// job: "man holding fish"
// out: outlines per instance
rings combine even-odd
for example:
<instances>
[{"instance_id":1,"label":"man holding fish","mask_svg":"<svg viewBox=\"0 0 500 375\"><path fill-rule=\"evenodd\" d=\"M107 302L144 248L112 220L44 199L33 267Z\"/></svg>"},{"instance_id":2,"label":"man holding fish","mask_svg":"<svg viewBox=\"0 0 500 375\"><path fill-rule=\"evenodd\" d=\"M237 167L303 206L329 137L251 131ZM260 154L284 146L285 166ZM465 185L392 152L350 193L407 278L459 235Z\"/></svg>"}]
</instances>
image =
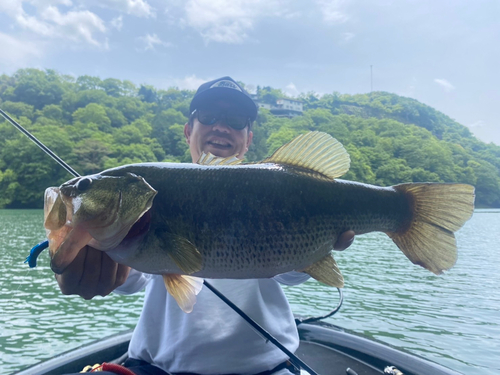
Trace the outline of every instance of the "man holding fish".
<instances>
[{"instance_id":1,"label":"man holding fish","mask_svg":"<svg viewBox=\"0 0 500 375\"><path fill-rule=\"evenodd\" d=\"M171 373L214 374L289 374L289 366L286 355L271 344L266 342L242 319L209 290L203 287L196 297L196 305L181 310L178 304L165 288L166 282L162 276L143 273L115 261L103 251L87 246L75 252L74 260L55 275L63 294L78 294L88 300L97 295L104 296L114 291L121 294L134 293L146 288L144 307L129 347L129 359L126 364L134 373L163 374L167 371ZM234 156L242 160L252 141L252 125L257 115L257 107L246 91L230 77L224 77L202 84L191 101L190 109L191 115L184 131L193 162L197 162L203 155L209 153L222 158ZM214 279L210 282L227 297L293 352L297 349L299 340L292 312L279 283L296 286L310 278L308 273L292 271L270 278L244 279ZM347 248L354 239L354 231L346 231L339 236L334 248L339 251Z\"/></svg>"}]
</instances>

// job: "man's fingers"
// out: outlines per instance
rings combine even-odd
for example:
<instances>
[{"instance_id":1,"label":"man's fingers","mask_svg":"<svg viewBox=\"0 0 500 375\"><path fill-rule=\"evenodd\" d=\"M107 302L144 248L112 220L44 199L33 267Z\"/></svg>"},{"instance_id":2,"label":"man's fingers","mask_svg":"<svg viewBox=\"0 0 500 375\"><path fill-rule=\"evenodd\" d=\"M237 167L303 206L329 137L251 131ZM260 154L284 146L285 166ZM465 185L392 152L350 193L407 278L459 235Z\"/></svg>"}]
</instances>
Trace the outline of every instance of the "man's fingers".
<instances>
[{"instance_id":1,"label":"man's fingers","mask_svg":"<svg viewBox=\"0 0 500 375\"><path fill-rule=\"evenodd\" d=\"M116 279L117 274L119 265L111 259L108 255L101 251L101 267L102 271L100 274L99 282L96 289L95 294L103 297L111 293L115 289Z\"/></svg>"},{"instance_id":2,"label":"man's fingers","mask_svg":"<svg viewBox=\"0 0 500 375\"><path fill-rule=\"evenodd\" d=\"M120 264L118 264L117 276L116 277L115 284L113 290L120 286L124 284L128 277L129 273L131 269L130 267Z\"/></svg>"},{"instance_id":3,"label":"man's fingers","mask_svg":"<svg viewBox=\"0 0 500 375\"><path fill-rule=\"evenodd\" d=\"M51 260L51 269L57 274L62 274L65 270L75 259L88 242L92 239L91 235L83 229L79 229L73 228L66 237L53 256Z\"/></svg>"},{"instance_id":4,"label":"man's fingers","mask_svg":"<svg viewBox=\"0 0 500 375\"><path fill-rule=\"evenodd\" d=\"M55 273L55 277L58 283L62 293L66 295L77 294L79 289L80 281L82 277L84 270L84 264L86 256L87 249L85 248L78 253L72 263L67 266L63 273L59 274Z\"/></svg>"},{"instance_id":5,"label":"man's fingers","mask_svg":"<svg viewBox=\"0 0 500 375\"><path fill-rule=\"evenodd\" d=\"M103 272L102 265L102 258L103 252L87 246L87 252L84 265L84 271L81 279L79 284L79 295L86 299L90 299L97 295L98 295L101 273Z\"/></svg>"},{"instance_id":6,"label":"man's fingers","mask_svg":"<svg viewBox=\"0 0 500 375\"><path fill-rule=\"evenodd\" d=\"M354 240L355 232L351 230L344 232L339 236L334 246L334 250L341 251L345 250L346 249L352 244Z\"/></svg>"},{"instance_id":7,"label":"man's fingers","mask_svg":"<svg viewBox=\"0 0 500 375\"><path fill-rule=\"evenodd\" d=\"M79 295L86 299L92 299L95 295L105 296L111 293L117 287L123 284L127 279L130 268L126 266L120 265L113 261L108 255L103 252L87 246L78 252L74 260L66 267L62 273L55 275L62 293L67 295L74 294Z\"/></svg>"}]
</instances>

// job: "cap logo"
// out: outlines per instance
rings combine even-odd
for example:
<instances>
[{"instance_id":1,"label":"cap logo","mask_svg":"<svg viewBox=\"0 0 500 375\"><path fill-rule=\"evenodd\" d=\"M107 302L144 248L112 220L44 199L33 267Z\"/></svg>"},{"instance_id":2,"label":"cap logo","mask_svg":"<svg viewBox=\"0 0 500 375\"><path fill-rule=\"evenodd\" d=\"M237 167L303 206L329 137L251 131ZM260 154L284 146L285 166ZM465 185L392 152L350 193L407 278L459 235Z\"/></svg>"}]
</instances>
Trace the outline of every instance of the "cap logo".
<instances>
[{"instance_id":1,"label":"cap logo","mask_svg":"<svg viewBox=\"0 0 500 375\"><path fill-rule=\"evenodd\" d=\"M243 91L233 82L228 80L222 80L220 81L219 81L210 86L210 88L214 88L219 87L233 89L237 90L241 92Z\"/></svg>"}]
</instances>

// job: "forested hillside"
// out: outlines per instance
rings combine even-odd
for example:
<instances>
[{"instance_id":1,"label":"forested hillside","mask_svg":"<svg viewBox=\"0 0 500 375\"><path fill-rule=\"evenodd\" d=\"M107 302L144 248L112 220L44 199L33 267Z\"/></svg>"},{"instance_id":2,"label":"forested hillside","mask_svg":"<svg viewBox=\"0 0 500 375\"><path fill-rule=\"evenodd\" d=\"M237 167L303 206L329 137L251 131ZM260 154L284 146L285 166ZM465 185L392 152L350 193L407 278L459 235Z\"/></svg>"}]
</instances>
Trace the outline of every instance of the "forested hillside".
<instances>
[{"instance_id":1,"label":"forested hillside","mask_svg":"<svg viewBox=\"0 0 500 375\"><path fill-rule=\"evenodd\" d=\"M254 143L247 156L250 161L260 160L286 142L305 131L316 130L327 132L343 143L352 158L351 169L343 178L379 185L391 185L404 182L461 182L476 185L477 207L500 207L500 146L484 143L476 139L467 128L434 109L415 100L384 92L356 95L345 95L334 93L319 97L313 93L302 94L299 98L304 101L305 115L291 119L274 117L266 110L261 110L254 128ZM89 76L74 77L59 74L51 70L23 69L10 76L0 75L0 107L14 118L81 174L93 173L122 164L149 161L191 161L182 128L187 120L189 104L194 92L172 88L165 90L111 78L105 79ZM0 208L34 208L43 206L43 193L46 187L58 185L72 177L8 123L0 117ZM257 94L262 101L270 102L284 95L278 90L267 87L259 88Z\"/></svg>"}]
</instances>

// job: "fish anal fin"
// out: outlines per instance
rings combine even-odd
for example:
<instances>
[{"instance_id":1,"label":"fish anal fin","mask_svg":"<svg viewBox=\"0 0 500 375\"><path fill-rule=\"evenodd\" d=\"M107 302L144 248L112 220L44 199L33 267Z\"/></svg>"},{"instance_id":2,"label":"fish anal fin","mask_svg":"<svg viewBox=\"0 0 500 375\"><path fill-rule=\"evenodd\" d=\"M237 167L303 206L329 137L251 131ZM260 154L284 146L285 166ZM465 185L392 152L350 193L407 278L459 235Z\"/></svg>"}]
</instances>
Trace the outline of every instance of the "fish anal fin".
<instances>
[{"instance_id":1,"label":"fish anal fin","mask_svg":"<svg viewBox=\"0 0 500 375\"><path fill-rule=\"evenodd\" d=\"M164 233L160 234L167 245L167 252L172 259L182 272L188 274L188 275L201 270L203 266L203 261L201 253L198 250L195 245L186 238L182 236L171 234Z\"/></svg>"},{"instance_id":2,"label":"fish anal fin","mask_svg":"<svg viewBox=\"0 0 500 375\"><path fill-rule=\"evenodd\" d=\"M197 164L204 165L237 165L241 163L242 163L242 159L238 159L236 154L235 155L228 157L218 157L210 153L211 152L207 153L203 152L201 156L199 158L197 162Z\"/></svg>"},{"instance_id":3,"label":"fish anal fin","mask_svg":"<svg viewBox=\"0 0 500 375\"><path fill-rule=\"evenodd\" d=\"M440 274L454 265L457 258L456 242L454 232L461 228L472 215L474 208L474 187L466 184L446 184L418 183L416 184L404 184L393 186L394 189L407 195L413 210L413 217L408 225L401 231L387 233L400 249L413 263L421 266L436 274Z\"/></svg>"},{"instance_id":4,"label":"fish anal fin","mask_svg":"<svg viewBox=\"0 0 500 375\"><path fill-rule=\"evenodd\" d=\"M170 274L165 274L163 277L166 288L169 293L176 301L181 309L186 313L192 312L194 304L196 303L196 298L203 286L203 279L186 275Z\"/></svg>"},{"instance_id":5,"label":"fish anal fin","mask_svg":"<svg viewBox=\"0 0 500 375\"><path fill-rule=\"evenodd\" d=\"M328 179L334 179L343 175L349 170L350 164L350 159L349 155L341 143L326 133L315 131L300 135L274 152L272 156L259 163L272 163L297 167L315 172Z\"/></svg>"},{"instance_id":6,"label":"fish anal fin","mask_svg":"<svg viewBox=\"0 0 500 375\"><path fill-rule=\"evenodd\" d=\"M325 284L333 287L342 288L344 285L344 280L342 275L332 255L329 254L319 261L304 269L303 272L308 274L315 279Z\"/></svg>"}]
</instances>

